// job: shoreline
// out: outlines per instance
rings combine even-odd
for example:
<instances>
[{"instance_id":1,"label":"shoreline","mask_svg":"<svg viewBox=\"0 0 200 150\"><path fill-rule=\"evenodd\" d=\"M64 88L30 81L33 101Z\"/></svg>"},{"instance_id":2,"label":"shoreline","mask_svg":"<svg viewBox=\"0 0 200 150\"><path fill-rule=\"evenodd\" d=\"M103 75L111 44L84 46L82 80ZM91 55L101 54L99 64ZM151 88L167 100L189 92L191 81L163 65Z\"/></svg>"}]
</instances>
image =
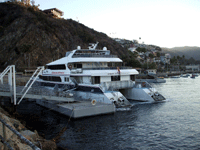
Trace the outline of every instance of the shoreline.
<instances>
[{"instance_id":1,"label":"shoreline","mask_svg":"<svg viewBox=\"0 0 200 150\"><path fill-rule=\"evenodd\" d=\"M14 112L14 107L7 107L0 104L0 115L3 120L15 130L17 131L23 136L30 141L39 148L43 150L58 150L62 148L58 148L55 141L51 140L46 140L43 136L38 134L37 130L33 129L34 128L26 125L26 120L22 119L23 117L18 114L19 113ZM12 148L21 150L22 149L26 148L27 149L32 149L32 148L19 139L16 135L7 128L6 130L5 128L6 133L7 141L10 145ZM1 132L3 128L3 126L1 122L0 123L0 132L2 135L3 138L3 133ZM0 141L0 149L4 148L4 144ZM2 100L2 97L0 97L0 100Z\"/></svg>"}]
</instances>

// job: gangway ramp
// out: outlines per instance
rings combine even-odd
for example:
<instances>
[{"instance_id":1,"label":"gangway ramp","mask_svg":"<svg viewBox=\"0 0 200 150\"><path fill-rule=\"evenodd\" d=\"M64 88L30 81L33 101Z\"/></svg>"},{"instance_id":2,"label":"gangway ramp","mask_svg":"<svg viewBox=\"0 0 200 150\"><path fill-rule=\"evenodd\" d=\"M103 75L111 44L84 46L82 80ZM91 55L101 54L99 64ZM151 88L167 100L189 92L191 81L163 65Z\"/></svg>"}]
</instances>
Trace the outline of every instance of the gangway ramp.
<instances>
[{"instance_id":1,"label":"gangway ramp","mask_svg":"<svg viewBox=\"0 0 200 150\"><path fill-rule=\"evenodd\" d=\"M59 93L55 91L51 90L53 91L43 88L45 89L35 87L31 87L33 88L30 88L28 92L25 94L23 98L34 99L39 99L43 100L41 99L52 101L70 102L74 102L75 101L73 97L73 96L68 93L64 92L59 92ZM9 87L9 85L5 86L7 85L1 85L0 83L0 96L2 96L11 97L12 95L8 89ZM16 87L16 92L17 90L16 96L18 99L22 97L23 94L19 91L25 87L21 86L17 86L19 87Z\"/></svg>"},{"instance_id":2,"label":"gangway ramp","mask_svg":"<svg viewBox=\"0 0 200 150\"><path fill-rule=\"evenodd\" d=\"M70 102L74 102L73 94L69 92L63 91L56 91L47 89L40 87L32 87L32 86L37 78L41 73L44 69L44 67L38 67L33 74L25 86L16 86L15 67L14 65L10 65L12 66L8 66L0 75L1 84L0 85L0 96L3 96L14 98L14 105L18 104L19 105L21 101L25 98L32 99L37 99L53 101ZM3 78L7 73L8 75L8 79L9 83L8 84L4 84L3 82Z\"/></svg>"}]
</instances>

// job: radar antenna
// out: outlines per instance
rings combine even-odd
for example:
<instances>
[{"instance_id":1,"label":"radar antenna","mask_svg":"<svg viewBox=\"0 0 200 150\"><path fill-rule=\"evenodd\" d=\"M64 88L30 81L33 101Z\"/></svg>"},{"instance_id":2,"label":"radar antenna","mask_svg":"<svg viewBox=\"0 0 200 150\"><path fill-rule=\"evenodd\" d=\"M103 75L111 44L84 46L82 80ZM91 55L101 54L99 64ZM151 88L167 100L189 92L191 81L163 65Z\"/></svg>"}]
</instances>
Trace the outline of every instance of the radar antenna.
<instances>
[{"instance_id":1,"label":"radar antenna","mask_svg":"<svg viewBox=\"0 0 200 150\"><path fill-rule=\"evenodd\" d=\"M99 42L96 42L96 44L94 43L89 43L90 46L88 48L91 50L95 50Z\"/></svg>"}]
</instances>

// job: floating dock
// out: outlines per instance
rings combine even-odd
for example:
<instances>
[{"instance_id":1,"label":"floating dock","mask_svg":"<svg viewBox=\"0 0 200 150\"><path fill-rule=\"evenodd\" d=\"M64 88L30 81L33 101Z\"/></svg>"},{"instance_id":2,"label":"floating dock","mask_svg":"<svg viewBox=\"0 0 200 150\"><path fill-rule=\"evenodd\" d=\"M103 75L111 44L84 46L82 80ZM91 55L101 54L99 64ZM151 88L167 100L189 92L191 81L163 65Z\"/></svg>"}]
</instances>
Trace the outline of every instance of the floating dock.
<instances>
[{"instance_id":1,"label":"floating dock","mask_svg":"<svg viewBox=\"0 0 200 150\"><path fill-rule=\"evenodd\" d=\"M97 103L94 105L92 105L91 101L79 101L71 103L58 103L53 101L37 100L36 99L36 103L47 108L49 108L52 110L60 113L73 118L79 118L93 116L97 115L110 114L115 112L115 106L112 104Z\"/></svg>"}]
</instances>

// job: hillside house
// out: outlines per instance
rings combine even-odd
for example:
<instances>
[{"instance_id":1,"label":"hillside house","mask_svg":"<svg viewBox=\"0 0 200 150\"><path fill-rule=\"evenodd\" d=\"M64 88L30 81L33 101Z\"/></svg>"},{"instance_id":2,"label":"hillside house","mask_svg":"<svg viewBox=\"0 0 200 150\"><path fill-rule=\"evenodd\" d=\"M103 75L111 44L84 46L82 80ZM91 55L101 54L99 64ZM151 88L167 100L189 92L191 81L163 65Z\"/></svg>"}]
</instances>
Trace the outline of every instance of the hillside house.
<instances>
[{"instance_id":1,"label":"hillside house","mask_svg":"<svg viewBox=\"0 0 200 150\"><path fill-rule=\"evenodd\" d=\"M155 69L148 69L146 70L148 75L156 75L157 74L157 70Z\"/></svg>"},{"instance_id":2,"label":"hillside house","mask_svg":"<svg viewBox=\"0 0 200 150\"><path fill-rule=\"evenodd\" d=\"M161 54L160 59L160 61L164 63L165 64L170 64L170 58L171 58L170 54Z\"/></svg>"},{"instance_id":3,"label":"hillside house","mask_svg":"<svg viewBox=\"0 0 200 150\"><path fill-rule=\"evenodd\" d=\"M137 49L136 47L131 47L127 49L134 53L135 52L137 52L136 48Z\"/></svg>"},{"instance_id":4,"label":"hillside house","mask_svg":"<svg viewBox=\"0 0 200 150\"><path fill-rule=\"evenodd\" d=\"M51 15L58 18L62 18L60 17L64 15L64 14L65 13L60 10L56 8L53 8L49 9L43 10L44 13Z\"/></svg>"}]
</instances>

